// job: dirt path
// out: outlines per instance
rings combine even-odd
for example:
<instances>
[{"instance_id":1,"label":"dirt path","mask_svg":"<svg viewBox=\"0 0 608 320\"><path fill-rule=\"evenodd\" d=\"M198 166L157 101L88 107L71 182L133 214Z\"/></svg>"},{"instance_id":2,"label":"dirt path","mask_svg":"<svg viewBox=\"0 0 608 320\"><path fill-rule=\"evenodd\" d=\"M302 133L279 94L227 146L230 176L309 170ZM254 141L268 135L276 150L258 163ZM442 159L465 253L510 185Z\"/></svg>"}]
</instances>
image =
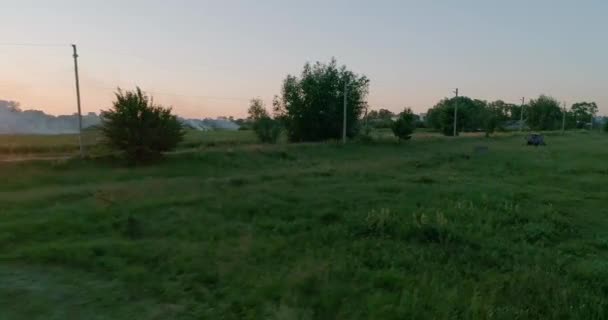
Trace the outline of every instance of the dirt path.
<instances>
[{"instance_id":1,"label":"dirt path","mask_svg":"<svg viewBox=\"0 0 608 320\"><path fill-rule=\"evenodd\" d=\"M21 156L0 156L0 163L4 162L5 163L23 162L30 161L46 161L63 160L67 160L73 157L72 155L30 155L32 156L26 155Z\"/></svg>"}]
</instances>

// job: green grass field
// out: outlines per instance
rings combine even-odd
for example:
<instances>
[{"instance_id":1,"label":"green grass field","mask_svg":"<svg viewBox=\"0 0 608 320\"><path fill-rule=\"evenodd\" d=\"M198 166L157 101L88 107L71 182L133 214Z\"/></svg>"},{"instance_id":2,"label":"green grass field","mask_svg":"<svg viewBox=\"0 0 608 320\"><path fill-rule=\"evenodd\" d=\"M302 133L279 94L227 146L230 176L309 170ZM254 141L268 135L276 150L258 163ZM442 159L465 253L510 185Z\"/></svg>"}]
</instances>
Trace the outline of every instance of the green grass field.
<instances>
[{"instance_id":1,"label":"green grass field","mask_svg":"<svg viewBox=\"0 0 608 320\"><path fill-rule=\"evenodd\" d=\"M162 163L132 169L104 159L0 163L0 319L554 319L608 319L608 165L608 136L599 134L547 135L547 148L524 147L522 136L415 139L399 144L389 140L370 143L258 146L249 132L223 133L215 142L189 137L182 148L194 151L171 155Z\"/></svg>"}]
</instances>

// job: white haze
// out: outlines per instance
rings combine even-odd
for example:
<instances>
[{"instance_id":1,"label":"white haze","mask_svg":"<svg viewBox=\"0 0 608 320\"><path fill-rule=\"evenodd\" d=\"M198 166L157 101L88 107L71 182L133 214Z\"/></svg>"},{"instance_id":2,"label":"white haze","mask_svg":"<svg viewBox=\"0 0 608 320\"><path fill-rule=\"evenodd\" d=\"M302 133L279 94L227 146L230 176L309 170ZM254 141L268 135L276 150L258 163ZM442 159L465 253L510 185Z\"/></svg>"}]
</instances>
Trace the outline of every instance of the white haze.
<instances>
[{"instance_id":1,"label":"white haze","mask_svg":"<svg viewBox=\"0 0 608 320\"><path fill-rule=\"evenodd\" d=\"M49 115L39 110L20 110L18 102L12 101L0 100L0 134L41 134L45 135L62 134L72 134L78 132L78 119L77 114L56 116ZM208 130L238 130L239 126L230 120L224 119L184 119L180 118L183 124L191 129L207 131ZM83 129L101 124L100 117L94 113L89 113L83 116Z\"/></svg>"}]
</instances>

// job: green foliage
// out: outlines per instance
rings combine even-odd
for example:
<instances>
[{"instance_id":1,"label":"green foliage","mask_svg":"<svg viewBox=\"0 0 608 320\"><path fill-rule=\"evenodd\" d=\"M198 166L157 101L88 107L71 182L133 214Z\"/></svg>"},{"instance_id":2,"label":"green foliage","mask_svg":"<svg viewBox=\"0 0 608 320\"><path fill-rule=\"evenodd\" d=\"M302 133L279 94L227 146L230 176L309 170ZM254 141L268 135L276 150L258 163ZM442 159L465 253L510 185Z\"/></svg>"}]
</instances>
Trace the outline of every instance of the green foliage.
<instances>
[{"instance_id":1,"label":"green foliage","mask_svg":"<svg viewBox=\"0 0 608 320\"><path fill-rule=\"evenodd\" d=\"M259 98L255 98L250 101L250 105L248 111L249 120L254 122L262 118L270 117L265 107L263 100Z\"/></svg>"},{"instance_id":2,"label":"green foliage","mask_svg":"<svg viewBox=\"0 0 608 320\"><path fill-rule=\"evenodd\" d=\"M506 119L508 117L503 113L504 109L499 106L496 106L496 104L491 104L484 109L484 113L483 126L486 137L488 137L494 133L502 119Z\"/></svg>"},{"instance_id":3,"label":"green foliage","mask_svg":"<svg viewBox=\"0 0 608 320\"><path fill-rule=\"evenodd\" d=\"M258 119L254 122L252 127L258 138L262 143L276 143L280 136L282 130L281 125L278 121L267 116Z\"/></svg>"},{"instance_id":4,"label":"green foliage","mask_svg":"<svg viewBox=\"0 0 608 320\"><path fill-rule=\"evenodd\" d=\"M531 100L529 104L527 122L528 126L535 130L557 130L562 128L563 111L559 102L554 98L543 95L542 94L539 98Z\"/></svg>"},{"instance_id":5,"label":"green foliage","mask_svg":"<svg viewBox=\"0 0 608 320\"><path fill-rule=\"evenodd\" d=\"M457 97L459 98L444 99L427 112L427 125L442 133L447 136L452 136L454 133L454 110L457 106L458 110L457 133L465 131L480 131L484 127L483 123L486 105L485 101L478 100L467 97Z\"/></svg>"},{"instance_id":6,"label":"green foliage","mask_svg":"<svg viewBox=\"0 0 608 320\"><path fill-rule=\"evenodd\" d=\"M400 115L398 119L392 123L392 127L391 128L394 135L401 140L407 140L411 139L411 135L414 131L416 127L416 117L413 112L410 108L406 108Z\"/></svg>"},{"instance_id":7,"label":"green foliage","mask_svg":"<svg viewBox=\"0 0 608 320\"><path fill-rule=\"evenodd\" d=\"M512 121L519 121L521 118L521 105L518 105L507 103L501 100L497 100L487 104L487 108L491 110L496 119L497 124L507 121L511 120ZM524 116L525 118L525 111Z\"/></svg>"},{"instance_id":8,"label":"green foliage","mask_svg":"<svg viewBox=\"0 0 608 320\"><path fill-rule=\"evenodd\" d=\"M287 134L289 140L294 142L307 141L321 141L329 139L338 139L342 136L344 91L345 85L347 86L347 96L348 104L346 117L347 121L347 137L354 137L360 128L359 121L362 113L366 107L366 97L368 93L369 81L366 76L360 76L348 70L345 66L339 67L333 58L327 65L319 62L312 64L306 64L299 78L291 75L287 76L283 83L281 95L274 98L274 105L275 115L284 123Z\"/></svg>"},{"instance_id":9,"label":"green foliage","mask_svg":"<svg viewBox=\"0 0 608 320\"><path fill-rule=\"evenodd\" d=\"M458 103L458 132L468 131L466 132L484 131L489 136L498 129L503 129L506 122L516 123L522 118L522 106L506 103L501 100L487 102L466 97L446 99L441 101L427 112L426 125L449 136L453 135L454 111L457 99ZM523 116L528 126L535 130L554 130L561 129L564 114L559 103L553 98L542 95L537 99L531 100L529 106L524 106ZM570 112L566 112L565 125L566 129L584 127L588 121L583 119L591 119L591 114L597 111L595 103L585 103L574 104Z\"/></svg>"},{"instance_id":10,"label":"green foliage","mask_svg":"<svg viewBox=\"0 0 608 320\"><path fill-rule=\"evenodd\" d=\"M598 111L597 103L593 102L579 102L574 104L573 104L571 108L572 116L574 120L576 128L581 129L587 127L591 122L594 116Z\"/></svg>"},{"instance_id":11,"label":"green foliage","mask_svg":"<svg viewBox=\"0 0 608 320\"><path fill-rule=\"evenodd\" d=\"M121 152L130 162L140 162L159 158L163 152L174 150L183 138L184 132L181 124L175 115L171 114L171 109L154 104L151 97L144 94L139 87L134 91L124 91L120 90L115 94L116 98L111 109L101 113L102 123L101 130L107 145L114 150Z\"/></svg>"},{"instance_id":12,"label":"green foliage","mask_svg":"<svg viewBox=\"0 0 608 320\"><path fill-rule=\"evenodd\" d=\"M381 109L377 110L371 110L367 116L368 123L373 127L379 129L388 129L392 127L392 118L396 115L389 110L385 109Z\"/></svg>"},{"instance_id":13,"label":"green foliage","mask_svg":"<svg viewBox=\"0 0 608 320\"><path fill-rule=\"evenodd\" d=\"M606 118L605 117L604 122L603 128L605 132L608 132L608 118Z\"/></svg>"},{"instance_id":14,"label":"green foliage","mask_svg":"<svg viewBox=\"0 0 608 320\"><path fill-rule=\"evenodd\" d=\"M263 101L260 99L251 99L250 106L248 112L250 121L252 122L252 128L259 140L263 143L276 143L280 136L282 129L279 121L271 118L265 108Z\"/></svg>"}]
</instances>

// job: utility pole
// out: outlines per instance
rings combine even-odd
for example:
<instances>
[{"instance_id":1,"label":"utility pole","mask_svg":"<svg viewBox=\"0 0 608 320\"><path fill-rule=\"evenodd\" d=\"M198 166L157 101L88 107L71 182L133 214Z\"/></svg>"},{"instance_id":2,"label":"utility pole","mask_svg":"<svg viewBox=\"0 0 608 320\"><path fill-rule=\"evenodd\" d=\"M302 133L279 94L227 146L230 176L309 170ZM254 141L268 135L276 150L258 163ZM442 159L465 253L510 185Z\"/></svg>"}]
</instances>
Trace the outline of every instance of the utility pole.
<instances>
[{"instance_id":1,"label":"utility pole","mask_svg":"<svg viewBox=\"0 0 608 320\"><path fill-rule=\"evenodd\" d=\"M562 129L562 133L565 134L565 130L566 116L566 102L563 102L563 112Z\"/></svg>"},{"instance_id":2,"label":"utility pole","mask_svg":"<svg viewBox=\"0 0 608 320\"><path fill-rule=\"evenodd\" d=\"M76 92L77 97L78 119L79 141L80 152L80 156L83 157L85 153L83 144L82 133L82 119L81 106L80 87L79 83L78 60L78 56L76 44L72 44L73 51L74 65L75 76Z\"/></svg>"},{"instance_id":3,"label":"utility pole","mask_svg":"<svg viewBox=\"0 0 608 320\"><path fill-rule=\"evenodd\" d=\"M524 113L525 97L522 97L521 111L520 118L520 132L523 132L523 117Z\"/></svg>"},{"instance_id":4,"label":"utility pole","mask_svg":"<svg viewBox=\"0 0 608 320\"><path fill-rule=\"evenodd\" d=\"M346 143L347 139L347 96L348 82L346 81L344 85L344 96L343 115L343 128L342 139L344 144Z\"/></svg>"},{"instance_id":5,"label":"utility pole","mask_svg":"<svg viewBox=\"0 0 608 320\"><path fill-rule=\"evenodd\" d=\"M456 97L455 101L454 120L454 129L453 136L456 137L457 135L457 126L458 108L458 104L459 90L457 87L454 92Z\"/></svg>"}]
</instances>

